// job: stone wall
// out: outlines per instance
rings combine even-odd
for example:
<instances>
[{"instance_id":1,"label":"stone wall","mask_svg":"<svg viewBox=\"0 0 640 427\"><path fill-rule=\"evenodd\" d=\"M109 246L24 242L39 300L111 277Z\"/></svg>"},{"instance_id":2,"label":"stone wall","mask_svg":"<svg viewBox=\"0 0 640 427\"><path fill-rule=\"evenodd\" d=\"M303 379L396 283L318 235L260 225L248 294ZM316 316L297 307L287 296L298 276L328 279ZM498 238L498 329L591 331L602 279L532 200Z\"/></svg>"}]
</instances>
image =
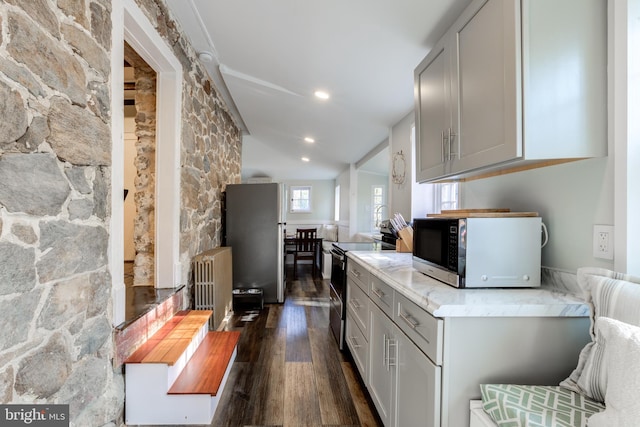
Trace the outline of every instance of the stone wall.
<instances>
[{"instance_id":1,"label":"stone wall","mask_svg":"<svg viewBox=\"0 0 640 427\"><path fill-rule=\"evenodd\" d=\"M122 425L124 386L120 367L113 367L112 282L108 267L111 173L110 61L111 41L111 0L0 0L0 314L0 403L69 403L72 426ZM221 193L227 183L240 182L240 134L193 52L160 0L136 0L149 19L172 48L184 67L183 134L181 144L180 259L183 264L183 277L189 278L193 254L220 245Z\"/></svg>"},{"instance_id":2,"label":"stone wall","mask_svg":"<svg viewBox=\"0 0 640 427\"><path fill-rule=\"evenodd\" d=\"M75 1L69 0L0 1L0 314L0 401L16 403L69 403L73 426L96 426L117 422L122 416L124 394L122 374L113 368L111 278L108 268L111 157L110 100L109 93L111 37L110 0Z\"/></svg>"}]
</instances>

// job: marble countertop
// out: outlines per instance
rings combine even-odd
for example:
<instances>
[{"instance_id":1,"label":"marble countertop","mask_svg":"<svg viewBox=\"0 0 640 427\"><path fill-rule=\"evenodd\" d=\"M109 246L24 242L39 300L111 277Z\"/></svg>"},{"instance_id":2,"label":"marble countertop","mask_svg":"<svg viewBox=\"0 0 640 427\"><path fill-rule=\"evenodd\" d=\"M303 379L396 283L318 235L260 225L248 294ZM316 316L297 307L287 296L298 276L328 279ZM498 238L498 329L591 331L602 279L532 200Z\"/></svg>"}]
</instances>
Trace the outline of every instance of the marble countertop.
<instances>
[{"instance_id":1,"label":"marble countertop","mask_svg":"<svg viewBox=\"0 0 640 427\"><path fill-rule=\"evenodd\" d=\"M423 274L412 267L412 254L387 251L372 252L358 251L349 251L346 256L356 259L368 269L372 274L380 279L436 317L588 317L590 312L589 305L577 296L550 290L544 287L529 289L458 289L442 283Z\"/></svg>"}]
</instances>

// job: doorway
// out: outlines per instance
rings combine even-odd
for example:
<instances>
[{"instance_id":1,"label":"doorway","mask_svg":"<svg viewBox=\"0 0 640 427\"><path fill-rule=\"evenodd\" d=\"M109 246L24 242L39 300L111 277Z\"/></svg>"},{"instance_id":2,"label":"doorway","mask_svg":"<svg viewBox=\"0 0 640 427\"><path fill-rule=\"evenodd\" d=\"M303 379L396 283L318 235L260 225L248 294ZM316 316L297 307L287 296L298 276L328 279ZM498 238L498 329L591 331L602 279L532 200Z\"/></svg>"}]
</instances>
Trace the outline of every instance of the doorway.
<instances>
[{"instance_id":1,"label":"doorway","mask_svg":"<svg viewBox=\"0 0 640 427\"><path fill-rule=\"evenodd\" d=\"M124 78L123 73L125 40L157 74L157 104L163 107L156 110L156 147L155 168L163 173L156 176L155 187L163 190L155 192L155 218L151 229L163 231L154 235L154 253L155 259L154 278L155 288L175 289L184 279L179 252L180 157L182 90L182 65L134 0L117 0L112 3L113 40L112 63L112 112L121 111L124 103L123 96ZM111 203L112 211L109 266L113 281L113 325L117 326L125 321L126 291L124 280L124 203L123 199L124 185L124 113L112 115L112 140Z\"/></svg>"}]
</instances>

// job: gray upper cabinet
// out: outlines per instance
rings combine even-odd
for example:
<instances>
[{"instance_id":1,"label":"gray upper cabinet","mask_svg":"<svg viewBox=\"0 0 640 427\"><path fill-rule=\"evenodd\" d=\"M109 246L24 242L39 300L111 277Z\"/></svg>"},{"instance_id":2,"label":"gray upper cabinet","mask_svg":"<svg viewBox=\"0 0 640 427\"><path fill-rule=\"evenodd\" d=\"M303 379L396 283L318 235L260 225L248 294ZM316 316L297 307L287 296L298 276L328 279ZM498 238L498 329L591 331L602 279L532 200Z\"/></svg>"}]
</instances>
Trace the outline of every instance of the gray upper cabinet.
<instances>
[{"instance_id":1,"label":"gray upper cabinet","mask_svg":"<svg viewBox=\"0 0 640 427\"><path fill-rule=\"evenodd\" d=\"M452 125L450 94L450 83L448 65L449 54L445 49L444 40L440 40L418 69L415 76L416 92L416 109L419 113L420 120L416 119L416 142L421 141L416 146L417 177L418 181L447 174L449 170L445 167L449 164L445 160L445 129L450 129Z\"/></svg>"},{"instance_id":2,"label":"gray upper cabinet","mask_svg":"<svg viewBox=\"0 0 640 427\"><path fill-rule=\"evenodd\" d=\"M606 0L474 0L415 70L416 100L416 176L418 182L436 181L440 179L467 177L493 170L557 160L605 156L607 148L607 75Z\"/></svg>"}]
</instances>

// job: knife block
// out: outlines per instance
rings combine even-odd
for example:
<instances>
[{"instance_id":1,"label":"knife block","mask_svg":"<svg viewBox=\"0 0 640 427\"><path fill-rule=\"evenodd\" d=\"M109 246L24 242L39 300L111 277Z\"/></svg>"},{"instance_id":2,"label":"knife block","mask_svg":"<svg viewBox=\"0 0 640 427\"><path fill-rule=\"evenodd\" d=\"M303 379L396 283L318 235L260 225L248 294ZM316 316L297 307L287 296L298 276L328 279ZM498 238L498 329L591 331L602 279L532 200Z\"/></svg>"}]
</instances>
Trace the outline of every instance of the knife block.
<instances>
[{"instance_id":1,"label":"knife block","mask_svg":"<svg viewBox=\"0 0 640 427\"><path fill-rule=\"evenodd\" d=\"M411 226L408 226L398 231L399 239L396 240L396 252L413 252L413 230Z\"/></svg>"}]
</instances>

